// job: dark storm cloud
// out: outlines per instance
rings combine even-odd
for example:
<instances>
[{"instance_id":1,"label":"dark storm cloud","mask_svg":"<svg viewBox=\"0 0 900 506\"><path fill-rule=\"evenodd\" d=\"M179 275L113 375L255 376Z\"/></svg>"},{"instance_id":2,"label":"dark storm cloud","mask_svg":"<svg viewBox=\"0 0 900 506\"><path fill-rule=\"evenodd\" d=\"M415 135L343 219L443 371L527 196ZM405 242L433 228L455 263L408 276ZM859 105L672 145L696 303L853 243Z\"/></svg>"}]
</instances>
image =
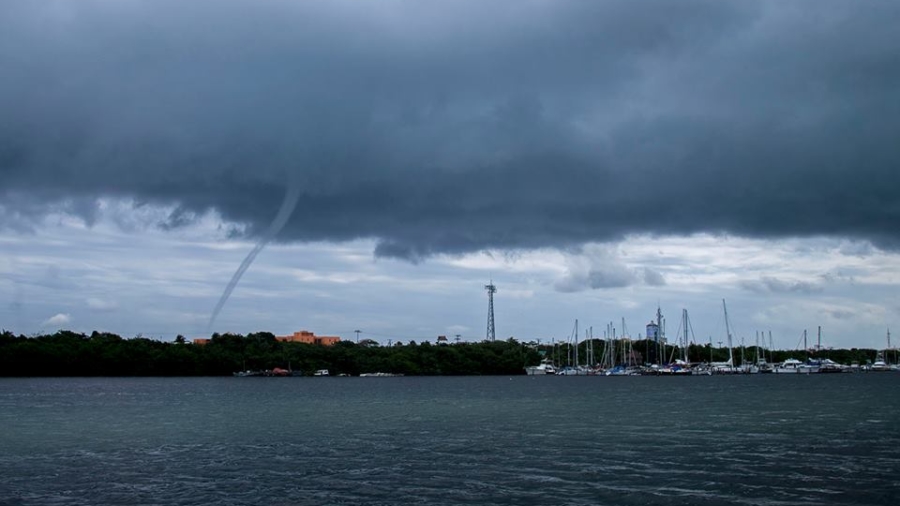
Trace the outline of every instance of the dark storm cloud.
<instances>
[{"instance_id":1,"label":"dark storm cloud","mask_svg":"<svg viewBox=\"0 0 900 506\"><path fill-rule=\"evenodd\" d=\"M29 218L60 208L92 220L98 196L127 197L141 204L164 204L177 210L161 225L177 228L211 208L258 236L275 216L289 179L301 186L300 202L279 240L379 239L376 254L417 259L436 253L498 248L565 247L637 233L684 234L706 231L770 237L833 235L868 239L879 245L898 245L900 142L900 5L896 2L744 2L702 1L510 2L62 1L5 0L0 5L0 221L17 228Z\"/></svg>"}]
</instances>

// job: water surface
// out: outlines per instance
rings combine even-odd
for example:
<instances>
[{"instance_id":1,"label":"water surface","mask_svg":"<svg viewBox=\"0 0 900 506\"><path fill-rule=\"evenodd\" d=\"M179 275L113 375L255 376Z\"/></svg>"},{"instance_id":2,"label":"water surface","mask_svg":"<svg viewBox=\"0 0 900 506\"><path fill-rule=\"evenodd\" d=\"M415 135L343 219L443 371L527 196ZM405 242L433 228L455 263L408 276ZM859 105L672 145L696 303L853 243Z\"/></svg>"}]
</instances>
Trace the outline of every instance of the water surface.
<instances>
[{"instance_id":1,"label":"water surface","mask_svg":"<svg viewBox=\"0 0 900 506\"><path fill-rule=\"evenodd\" d=\"M0 505L145 505L496 504L610 505L649 504L848 504L900 504L900 374L883 374L659 378L653 377L247 378L86 378L0 379Z\"/></svg>"}]
</instances>

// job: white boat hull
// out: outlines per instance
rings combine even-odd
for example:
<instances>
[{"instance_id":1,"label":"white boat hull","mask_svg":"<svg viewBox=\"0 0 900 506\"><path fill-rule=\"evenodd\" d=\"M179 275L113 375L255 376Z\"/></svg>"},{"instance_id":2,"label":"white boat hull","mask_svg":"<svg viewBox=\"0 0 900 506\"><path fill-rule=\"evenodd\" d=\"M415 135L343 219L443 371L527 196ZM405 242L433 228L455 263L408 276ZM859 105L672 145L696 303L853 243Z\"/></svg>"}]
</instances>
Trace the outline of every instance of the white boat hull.
<instances>
[{"instance_id":1,"label":"white boat hull","mask_svg":"<svg viewBox=\"0 0 900 506\"><path fill-rule=\"evenodd\" d=\"M794 374L798 373L798 369L794 368L785 368L775 367L772 372L776 374Z\"/></svg>"}]
</instances>

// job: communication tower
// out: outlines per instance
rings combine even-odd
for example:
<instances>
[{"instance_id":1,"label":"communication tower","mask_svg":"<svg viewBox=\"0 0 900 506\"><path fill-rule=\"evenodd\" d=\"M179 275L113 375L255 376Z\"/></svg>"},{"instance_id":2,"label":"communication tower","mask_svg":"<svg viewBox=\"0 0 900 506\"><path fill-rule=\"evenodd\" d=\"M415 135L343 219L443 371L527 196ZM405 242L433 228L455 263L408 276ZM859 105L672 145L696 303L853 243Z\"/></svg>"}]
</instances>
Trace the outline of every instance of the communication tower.
<instances>
[{"instance_id":1,"label":"communication tower","mask_svg":"<svg viewBox=\"0 0 900 506\"><path fill-rule=\"evenodd\" d=\"M487 331L486 340L493 342L495 339L495 327L493 303L493 296L498 290L491 280L490 284L486 285L484 287L488 294L488 308Z\"/></svg>"}]
</instances>

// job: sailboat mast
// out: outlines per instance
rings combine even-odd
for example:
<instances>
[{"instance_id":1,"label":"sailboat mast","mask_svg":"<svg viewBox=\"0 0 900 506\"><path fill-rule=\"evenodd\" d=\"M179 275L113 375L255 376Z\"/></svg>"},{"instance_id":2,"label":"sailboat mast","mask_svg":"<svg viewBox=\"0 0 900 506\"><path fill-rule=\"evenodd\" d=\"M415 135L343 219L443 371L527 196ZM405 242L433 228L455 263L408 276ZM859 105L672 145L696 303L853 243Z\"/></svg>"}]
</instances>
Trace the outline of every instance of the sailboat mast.
<instances>
[{"instance_id":1,"label":"sailboat mast","mask_svg":"<svg viewBox=\"0 0 900 506\"><path fill-rule=\"evenodd\" d=\"M743 369L745 361L744 353L745 347L744 343L744 339L745 338L741 337L741 368Z\"/></svg>"},{"instance_id":2,"label":"sailboat mast","mask_svg":"<svg viewBox=\"0 0 900 506\"><path fill-rule=\"evenodd\" d=\"M760 362L760 346L759 335L759 331L757 331L756 334L756 343L755 341L756 349L756 360L757 366Z\"/></svg>"},{"instance_id":3,"label":"sailboat mast","mask_svg":"<svg viewBox=\"0 0 900 506\"><path fill-rule=\"evenodd\" d=\"M591 325L588 332L589 338L588 343L589 353L587 365L592 368L595 361L594 356L594 352L593 343L594 345L593 336L593 328Z\"/></svg>"},{"instance_id":4,"label":"sailboat mast","mask_svg":"<svg viewBox=\"0 0 900 506\"><path fill-rule=\"evenodd\" d=\"M729 365L733 367L733 350L732 335L731 335L725 299L723 299L723 307L725 320L727 340L729 349Z\"/></svg>"},{"instance_id":5,"label":"sailboat mast","mask_svg":"<svg viewBox=\"0 0 900 506\"><path fill-rule=\"evenodd\" d=\"M803 338L804 346L804 350L806 355L807 363L808 361L808 352L807 335L807 331L808 330L804 329Z\"/></svg>"},{"instance_id":6,"label":"sailboat mast","mask_svg":"<svg viewBox=\"0 0 900 506\"><path fill-rule=\"evenodd\" d=\"M891 348L890 335L889 327L887 330L887 344L888 350L892 349ZM895 364L897 361L897 354L895 351ZM890 352L888 351L886 351L886 355Z\"/></svg>"},{"instance_id":7,"label":"sailboat mast","mask_svg":"<svg viewBox=\"0 0 900 506\"><path fill-rule=\"evenodd\" d=\"M615 367L616 363L618 346L618 342L620 338L617 333L615 327L612 327L612 332L613 338L610 357L610 368Z\"/></svg>"},{"instance_id":8,"label":"sailboat mast","mask_svg":"<svg viewBox=\"0 0 900 506\"><path fill-rule=\"evenodd\" d=\"M604 368L609 368L610 359L610 355L614 342L612 336L611 326L608 322L605 331L604 351L601 360L602 364Z\"/></svg>"},{"instance_id":9,"label":"sailboat mast","mask_svg":"<svg viewBox=\"0 0 900 506\"><path fill-rule=\"evenodd\" d=\"M614 347L613 349L612 329L611 324L607 322L606 327L606 333L605 338L603 342L603 367L610 369L610 365L612 361L610 357L610 352L614 356L616 352Z\"/></svg>"},{"instance_id":10,"label":"sailboat mast","mask_svg":"<svg viewBox=\"0 0 900 506\"><path fill-rule=\"evenodd\" d=\"M579 353L578 346L579 348L578 333L578 321L576 318L575 322L574 337L575 342L574 357L574 363L576 370L579 365Z\"/></svg>"}]
</instances>

